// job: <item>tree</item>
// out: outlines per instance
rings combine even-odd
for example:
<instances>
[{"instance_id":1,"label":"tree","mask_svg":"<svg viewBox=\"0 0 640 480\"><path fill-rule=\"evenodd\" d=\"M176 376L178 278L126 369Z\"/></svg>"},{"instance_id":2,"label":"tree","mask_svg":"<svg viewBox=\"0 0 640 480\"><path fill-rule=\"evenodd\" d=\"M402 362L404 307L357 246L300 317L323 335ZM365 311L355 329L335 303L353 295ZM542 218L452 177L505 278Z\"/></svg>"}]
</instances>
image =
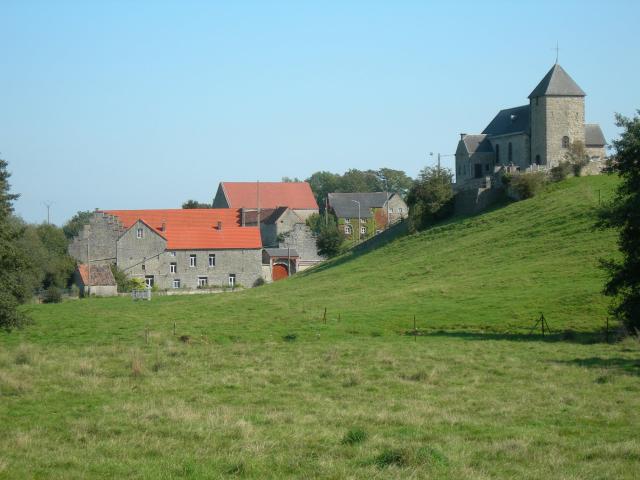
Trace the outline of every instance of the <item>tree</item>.
<instances>
[{"instance_id":1,"label":"tree","mask_svg":"<svg viewBox=\"0 0 640 480\"><path fill-rule=\"evenodd\" d=\"M7 170L7 162L0 158L0 328L8 331L23 326L29 319L18 309L18 305L28 299L29 291L24 281L23 275L31 268L28 259L17 246L16 241L20 233L11 220L13 209L13 201L18 198L17 194L10 194L10 185L8 181L10 174Z\"/></svg>"},{"instance_id":2,"label":"tree","mask_svg":"<svg viewBox=\"0 0 640 480\"><path fill-rule=\"evenodd\" d=\"M377 173L378 178L382 185L384 185L384 190L390 192L399 194L401 197L406 198L406 196L413 183L413 181L404 171L387 168L381 168Z\"/></svg>"},{"instance_id":3,"label":"tree","mask_svg":"<svg viewBox=\"0 0 640 480\"><path fill-rule=\"evenodd\" d=\"M292 183L299 182L302 180L300 180L296 177L292 178L287 176L283 176L285 177L282 177L281 181L285 183Z\"/></svg>"},{"instance_id":4,"label":"tree","mask_svg":"<svg viewBox=\"0 0 640 480\"><path fill-rule=\"evenodd\" d=\"M90 220L93 215L92 211L86 210L88 211L78 211L63 227L64 234L68 239L72 239L78 235L82 229L84 225L89 224Z\"/></svg>"},{"instance_id":5,"label":"tree","mask_svg":"<svg viewBox=\"0 0 640 480\"><path fill-rule=\"evenodd\" d=\"M430 224L448 217L453 213L453 196L452 182L453 176L450 170L442 168L429 167L425 167L414 182L407 196L407 203L409 207L409 215L410 227L413 231L420 230L426 227Z\"/></svg>"},{"instance_id":6,"label":"tree","mask_svg":"<svg viewBox=\"0 0 640 480\"><path fill-rule=\"evenodd\" d=\"M329 193L338 191L340 180L341 179L340 175L325 171L320 171L314 173L306 180L310 185L320 209L320 212L324 212L325 208L325 202Z\"/></svg>"},{"instance_id":7,"label":"tree","mask_svg":"<svg viewBox=\"0 0 640 480\"><path fill-rule=\"evenodd\" d=\"M610 311L631 331L640 331L640 109L635 117L628 118L616 113L616 125L624 129L620 138L613 141L614 155L605 171L610 174L618 174L621 179L614 199L600 214L599 226L605 228L615 228L619 230L619 247L623 260L608 260L602 262L609 276L603 292L614 299Z\"/></svg>"},{"instance_id":8,"label":"tree","mask_svg":"<svg viewBox=\"0 0 640 480\"><path fill-rule=\"evenodd\" d=\"M203 209L212 208L211 204L201 203L195 200L190 199L188 200L182 204L182 209Z\"/></svg>"},{"instance_id":9,"label":"tree","mask_svg":"<svg viewBox=\"0 0 640 480\"><path fill-rule=\"evenodd\" d=\"M586 151L584 143L580 140L576 140L570 144L569 148L565 154L565 159L571 167L575 176L580 176L582 170L589 162L589 157Z\"/></svg>"}]
</instances>

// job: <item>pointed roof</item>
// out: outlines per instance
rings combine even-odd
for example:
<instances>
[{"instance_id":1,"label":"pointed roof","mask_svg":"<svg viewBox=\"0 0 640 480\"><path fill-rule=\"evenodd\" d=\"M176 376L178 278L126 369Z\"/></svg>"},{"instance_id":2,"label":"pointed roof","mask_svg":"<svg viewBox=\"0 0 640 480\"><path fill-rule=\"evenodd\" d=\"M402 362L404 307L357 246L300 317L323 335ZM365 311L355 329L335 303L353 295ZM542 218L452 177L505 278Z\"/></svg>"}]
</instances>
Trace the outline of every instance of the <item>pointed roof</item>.
<instances>
[{"instance_id":1,"label":"pointed roof","mask_svg":"<svg viewBox=\"0 0 640 480\"><path fill-rule=\"evenodd\" d=\"M305 209L318 210L318 205L310 186L307 182L221 182L218 189L223 192L228 208L257 208L258 198L260 203L259 208L275 208L284 206L294 209ZM217 204L214 200L214 207L222 207L222 202ZM219 195L217 193L216 201Z\"/></svg>"},{"instance_id":2,"label":"pointed roof","mask_svg":"<svg viewBox=\"0 0 640 480\"><path fill-rule=\"evenodd\" d=\"M235 209L159 209L157 210L106 210L102 212L116 216L125 229L129 229L140 220L156 233L167 240L167 250L214 249L257 249L262 247L261 238L259 228L240 225L240 211Z\"/></svg>"},{"instance_id":3,"label":"pointed roof","mask_svg":"<svg viewBox=\"0 0 640 480\"><path fill-rule=\"evenodd\" d=\"M586 94L557 62L549 71L531 93L528 98L533 98L543 96L573 96L584 97Z\"/></svg>"}]
</instances>

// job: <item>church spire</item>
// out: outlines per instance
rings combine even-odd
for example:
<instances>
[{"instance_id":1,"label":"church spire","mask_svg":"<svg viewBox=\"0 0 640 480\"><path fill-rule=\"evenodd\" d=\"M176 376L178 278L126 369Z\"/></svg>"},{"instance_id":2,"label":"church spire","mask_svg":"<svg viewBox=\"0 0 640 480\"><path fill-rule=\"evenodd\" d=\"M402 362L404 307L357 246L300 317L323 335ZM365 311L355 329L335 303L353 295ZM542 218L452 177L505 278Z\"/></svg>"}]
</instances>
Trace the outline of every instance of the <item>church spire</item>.
<instances>
[{"instance_id":1,"label":"church spire","mask_svg":"<svg viewBox=\"0 0 640 480\"><path fill-rule=\"evenodd\" d=\"M572 96L583 97L587 95L557 62L534 89L529 96L529 99L544 96Z\"/></svg>"}]
</instances>

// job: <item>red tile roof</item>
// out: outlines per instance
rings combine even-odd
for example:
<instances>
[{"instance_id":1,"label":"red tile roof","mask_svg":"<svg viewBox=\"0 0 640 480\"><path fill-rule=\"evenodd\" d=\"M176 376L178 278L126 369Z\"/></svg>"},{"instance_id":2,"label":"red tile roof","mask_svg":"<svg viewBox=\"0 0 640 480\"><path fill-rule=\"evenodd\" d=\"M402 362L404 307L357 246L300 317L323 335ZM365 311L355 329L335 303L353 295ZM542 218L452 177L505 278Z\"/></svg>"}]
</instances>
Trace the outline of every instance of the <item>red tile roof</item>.
<instances>
[{"instance_id":1,"label":"red tile roof","mask_svg":"<svg viewBox=\"0 0 640 480\"><path fill-rule=\"evenodd\" d=\"M305 182L258 182L223 182L221 184L230 208L257 208L258 196L258 184L259 188L260 208L267 208L288 207L292 209L318 209L318 205L309 184Z\"/></svg>"},{"instance_id":2,"label":"red tile roof","mask_svg":"<svg viewBox=\"0 0 640 480\"><path fill-rule=\"evenodd\" d=\"M78 264L77 268L84 285L89 286L115 286L116 282L109 265L92 265L90 269L87 264Z\"/></svg>"},{"instance_id":3,"label":"red tile roof","mask_svg":"<svg viewBox=\"0 0 640 480\"><path fill-rule=\"evenodd\" d=\"M232 209L164 209L160 210L105 210L104 212L117 217L127 230L139 220L141 220L160 235L167 240L167 249L174 250L199 249L258 249L262 247L259 227L242 227L239 222L240 214L238 210ZM218 222L222 222L222 230L217 229Z\"/></svg>"}]
</instances>

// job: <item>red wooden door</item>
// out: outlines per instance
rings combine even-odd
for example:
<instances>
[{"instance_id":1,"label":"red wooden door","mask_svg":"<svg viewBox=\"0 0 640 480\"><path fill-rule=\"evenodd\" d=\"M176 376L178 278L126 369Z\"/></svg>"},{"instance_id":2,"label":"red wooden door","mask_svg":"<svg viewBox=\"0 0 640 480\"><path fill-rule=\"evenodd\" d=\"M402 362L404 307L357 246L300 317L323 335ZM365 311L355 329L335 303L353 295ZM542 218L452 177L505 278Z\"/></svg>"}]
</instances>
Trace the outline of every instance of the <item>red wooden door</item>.
<instances>
[{"instance_id":1,"label":"red wooden door","mask_svg":"<svg viewBox=\"0 0 640 480\"><path fill-rule=\"evenodd\" d=\"M288 277L288 271L286 265L280 264L275 264L274 266L273 264L272 275L273 281L277 281Z\"/></svg>"}]
</instances>

